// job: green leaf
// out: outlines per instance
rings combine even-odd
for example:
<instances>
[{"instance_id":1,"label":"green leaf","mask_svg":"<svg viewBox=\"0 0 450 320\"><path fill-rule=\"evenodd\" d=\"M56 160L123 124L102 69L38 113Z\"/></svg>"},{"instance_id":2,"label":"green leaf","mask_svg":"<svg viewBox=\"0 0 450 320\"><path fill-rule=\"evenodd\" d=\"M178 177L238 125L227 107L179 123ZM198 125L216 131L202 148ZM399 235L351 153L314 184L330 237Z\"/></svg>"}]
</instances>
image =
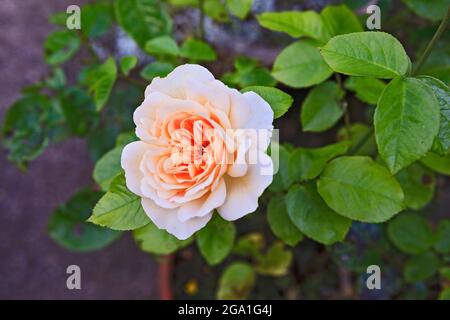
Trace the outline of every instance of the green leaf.
<instances>
[{"instance_id":1,"label":"green leaf","mask_svg":"<svg viewBox=\"0 0 450 320\"><path fill-rule=\"evenodd\" d=\"M278 172L274 175L272 183L269 187L269 190L276 192L280 191L287 190L293 182L293 178L290 173L289 164L289 159L291 154L290 150L286 147L282 145L277 144L275 145L273 141L272 146L270 150L275 150L273 149L278 148L278 156L272 155L274 163L274 168L278 168Z\"/></svg>"},{"instance_id":2,"label":"green leaf","mask_svg":"<svg viewBox=\"0 0 450 320\"><path fill-rule=\"evenodd\" d=\"M256 276L252 268L249 264L240 262L235 262L227 267L224 271L220 278L218 291L217 294L217 298L220 300L241 300L246 299L252 290L256 280Z\"/></svg>"},{"instance_id":3,"label":"green leaf","mask_svg":"<svg viewBox=\"0 0 450 320\"><path fill-rule=\"evenodd\" d=\"M51 65L57 65L62 63L68 60L77 52L80 47L81 42L77 35L74 31L64 30L66 31L55 31L49 35L44 44L44 56L47 63Z\"/></svg>"},{"instance_id":4,"label":"green leaf","mask_svg":"<svg viewBox=\"0 0 450 320\"><path fill-rule=\"evenodd\" d=\"M328 31L325 27L319 14L313 11L306 11L302 12L296 11L287 11L285 12L267 12L260 14L257 18L261 26L274 31L284 32L295 38L306 36L306 37L325 42L330 38Z\"/></svg>"},{"instance_id":5,"label":"green leaf","mask_svg":"<svg viewBox=\"0 0 450 320\"><path fill-rule=\"evenodd\" d=\"M404 277L407 282L415 282L422 281L426 280L435 274L439 267L439 260L433 252L426 252L412 257L406 262L404 273Z\"/></svg>"},{"instance_id":6,"label":"green leaf","mask_svg":"<svg viewBox=\"0 0 450 320\"><path fill-rule=\"evenodd\" d=\"M51 238L58 244L71 251L76 251L83 252L97 250L109 245L122 234L119 232L93 225L86 222L94 205L103 193L92 191L87 189L83 189L66 202L57 208L50 218L48 228L48 232Z\"/></svg>"},{"instance_id":7,"label":"green leaf","mask_svg":"<svg viewBox=\"0 0 450 320\"><path fill-rule=\"evenodd\" d=\"M260 252L263 248L265 246L264 237L261 233L256 232L252 232L243 236L241 236L233 249L233 253L244 257L248 257L256 259L260 256Z\"/></svg>"},{"instance_id":8,"label":"green leaf","mask_svg":"<svg viewBox=\"0 0 450 320\"><path fill-rule=\"evenodd\" d=\"M450 156L442 157L432 152L429 152L425 157L421 159L422 164L424 164L424 165L432 170L441 174L450 176Z\"/></svg>"},{"instance_id":9,"label":"green leaf","mask_svg":"<svg viewBox=\"0 0 450 320\"><path fill-rule=\"evenodd\" d=\"M216 60L217 56L213 48L207 43L200 40L192 39L188 39L184 41L180 49L180 55L183 57L193 61L212 61Z\"/></svg>"},{"instance_id":10,"label":"green leaf","mask_svg":"<svg viewBox=\"0 0 450 320\"><path fill-rule=\"evenodd\" d=\"M303 40L295 42L287 47L279 54L274 63L272 73L273 77L284 84L294 88L303 88L318 84L326 80L333 72L325 62L316 46L310 41Z\"/></svg>"},{"instance_id":11,"label":"green leaf","mask_svg":"<svg viewBox=\"0 0 450 320\"><path fill-rule=\"evenodd\" d=\"M403 209L403 204L404 194L399 184L384 167L378 164L369 157L355 156L346 156L335 159L328 164L317 183L319 193L328 205L338 213L351 219L364 222L377 223L386 221Z\"/></svg>"},{"instance_id":12,"label":"green leaf","mask_svg":"<svg viewBox=\"0 0 450 320\"><path fill-rule=\"evenodd\" d=\"M2 143L9 150L8 159L13 162L21 168L25 170L27 163L40 155L48 145L51 139L50 134L52 130L59 127L52 119L51 115L56 112L59 105L52 102L49 97L38 92L29 92L11 106L6 113L2 128ZM62 119L56 119L59 123Z\"/></svg>"},{"instance_id":13,"label":"green leaf","mask_svg":"<svg viewBox=\"0 0 450 320\"><path fill-rule=\"evenodd\" d=\"M130 191L126 187L124 175L118 175L111 183L109 191L100 199L94 208L91 216L88 220L89 222L115 230L133 230L144 226L150 222L150 219L148 218L141 205L141 198Z\"/></svg>"},{"instance_id":14,"label":"green leaf","mask_svg":"<svg viewBox=\"0 0 450 320\"><path fill-rule=\"evenodd\" d=\"M177 44L173 38L167 35L163 35L152 39L146 42L145 47L146 52L152 55L166 55L177 56L180 54L180 50Z\"/></svg>"},{"instance_id":15,"label":"green leaf","mask_svg":"<svg viewBox=\"0 0 450 320\"><path fill-rule=\"evenodd\" d=\"M370 76L380 78L392 78L406 74L410 68L410 61L401 43L395 38L389 34L382 32L359 32L333 37L320 51L328 64L334 71L345 74L356 76Z\"/></svg>"},{"instance_id":16,"label":"green leaf","mask_svg":"<svg viewBox=\"0 0 450 320\"><path fill-rule=\"evenodd\" d=\"M269 87L275 85L277 81L273 78L270 72L267 68L261 67L256 67L251 70L244 72L238 74L238 82L241 87L258 86L264 86Z\"/></svg>"},{"instance_id":17,"label":"green leaf","mask_svg":"<svg viewBox=\"0 0 450 320\"><path fill-rule=\"evenodd\" d=\"M303 239L303 235L300 231L292 222L288 215L287 209L284 197L285 196L279 195L272 198L269 203L267 211L267 217L269 225L273 233L280 239L285 243L291 246L295 246Z\"/></svg>"},{"instance_id":18,"label":"green leaf","mask_svg":"<svg viewBox=\"0 0 450 320\"><path fill-rule=\"evenodd\" d=\"M346 141L319 148L297 148L292 154L289 160L289 172L292 180L299 182L316 178L322 171L325 167L328 161L338 156L346 153L350 146L349 142Z\"/></svg>"},{"instance_id":19,"label":"green leaf","mask_svg":"<svg viewBox=\"0 0 450 320\"><path fill-rule=\"evenodd\" d=\"M432 76L441 80L446 84L450 84L450 57L449 42L444 40L436 45L436 46L430 54L420 71L420 74ZM442 43L441 45L438 44Z\"/></svg>"},{"instance_id":20,"label":"green leaf","mask_svg":"<svg viewBox=\"0 0 450 320\"><path fill-rule=\"evenodd\" d=\"M375 134L378 147L381 158L385 161L390 171L394 174L424 156L432 146L434 139L438 133L440 121L439 106L438 102L432 91L420 80L412 78L402 78L400 77L395 79L387 86L379 100L378 104L374 117Z\"/></svg>"},{"instance_id":21,"label":"green leaf","mask_svg":"<svg viewBox=\"0 0 450 320\"><path fill-rule=\"evenodd\" d=\"M439 253L446 254L450 253L450 220L446 219L447 220L440 220L436 235L436 241L434 245L434 247Z\"/></svg>"},{"instance_id":22,"label":"green leaf","mask_svg":"<svg viewBox=\"0 0 450 320\"><path fill-rule=\"evenodd\" d=\"M129 132L120 133L117 137L115 146L118 147L123 147L128 144L132 142L137 140L137 138L134 130L133 130Z\"/></svg>"},{"instance_id":23,"label":"green leaf","mask_svg":"<svg viewBox=\"0 0 450 320\"><path fill-rule=\"evenodd\" d=\"M353 11L349 9L346 5L338 5L334 6L326 6L321 13L322 20L330 35L333 36L350 33L358 32L362 32L363 28L358 18Z\"/></svg>"},{"instance_id":24,"label":"green leaf","mask_svg":"<svg viewBox=\"0 0 450 320\"><path fill-rule=\"evenodd\" d=\"M418 163L415 163L397 173L396 177L402 187L405 197L404 202L407 208L418 210L422 209L425 206L432 200L435 188L436 181L434 173Z\"/></svg>"},{"instance_id":25,"label":"green leaf","mask_svg":"<svg viewBox=\"0 0 450 320\"><path fill-rule=\"evenodd\" d=\"M94 102L85 90L77 87L72 87L65 89L59 99L63 111L67 126L68 126L72 134L79 136L85 136L91 129L95 128L98 123L99 119L98 113L96 111Z\"/></svg>"},{"instance_id":26,"label":"green leaf","mask_svg":"<svg viewBox=\"0 0 450 320\"><path fill-rule=\"evenodd\" d=\"M450 300L450 287L446 287L448 288L445 288L441 291L439 295L438 300Z\"/></svg>"},{"instance_id":27,"label":"green leaf","mask_svg":"<svg viewBox=\"0 0 450 320\"><path fill-rule=\"evenodd\" d=\"M253 4L253 0L226 0L226 4L230 12L235 16L241 19L245 19L251 9Z\"/></svg>"},{"instance_id":28,"label":"green leaf","mask_svg":"<svg viewBox=\"0 0 450 320\"><path fill-rule=\"evenodd\" d=\"M390 239L396 247L405 252L411 254L418 254L426 251L433 245L433 235L431 229L423 217L418 214L412 213L406 213L399 215L389 222L387 231Z\"/></svg>"},{"instance_id":29,"label":"green leaf","mask_svg":"<svg viewBox=\"0 0 450 320\"><path fill-rule=\"evenodd\" d=\"M172 20L161 4L159 0L115 0L115 12L117 20L120 26L138 43L141 48L145 48L145 43L149 40L155 37L166 34L170 34L172 30Z\"/></svg>"},{"instance_id":30,"label":"green leaf","mask_svg":"<svg viewBox=\"0 0 450 320\"><path fill-rule=\"evenodd\" d=\"M348 78L345 82L345 88L356 93L357 98L364 102L372 105L376 105L382 93L386 86L384 82L376 78L370 77L352 77L354 76Z\"/></svg>"},{"instance_id":31,"label":"green leaf","mask_svg":"<svg viewBox=\"0 0 450 320\"><path fill-rule=\"evenodd\" d=\"M174 252L188 245L192 242L192 238L181 241L175 237L164 230L158 228L151 222L138 229L133 230L133 237L142 251L158 255L166 255Z\"/></svg>"},{"instance_id":32,"label":"green leaf","mask_svg":"<svg viewBox=\"0 0 450 320\"><path fill-rule=\"evenodd\" d=\"M439 80L435 78L428 76L419 76L418 78L425 83L431 88L435 95L439 103L440 109L440 123L439 132L434 142L432 150L433 151L443 156L450 153L450 91L449 87Z\"/></svg>"},{"instance_id":33,"label":"green leaf","mask_svg":"<svg viewBox=\"0 0 450 320\"><path fill-rule=\"evenodd\" d=\"M236 234L236 230L233 223L225 220L217 214L215 214L212 220L202 229L197 234L197 244L202 255L210 265L216 265L223 261L228 255L233 247Z\"/></svg>"},{"instance_id":34,"label":"green leaf","mask_svg":"<svg viewBox=\"0 0 450 320\"><path fill-rule=\"evenodd\" d=\"M57 12L49 16L48 21L53 24L59 26L66 26L68 15L65 11L61 12Z\"/></svg>"},{"instance_id":35,"label":"green leaf","mask_svg":"<svg viewBox=\"0 0 450 320\"><path fill-rule=\"evenodd\" d=\"M130 56L125 56L121 58L120 62L120 66L122 73L126 76L128 76L129 72L136 67L137 63L138 63L138 59L137 57L133 55L128 55Z\"/></svg>"},{"instance_id":36,"label":"green leaf","mask_svg":"<svg viewBox=\"0 0 450 320\"><path fill-rule=\"evenodd\" d=\"M304 234L318 242L327 245L344 240L348 232L352 221L338 214L328 207L317 192L315 186L311 185L304 186L296 185L290 189L286 199L287 207L290 219Z\"/></svg>"},{"instance_id":37,"label":"green leaf","mask_svg":"<svg viewBox=\"0 0 450 320\"><path fill-rule=\"evenodd\" d=\"M339 119L340 119L344 112L340 105L340 101L343 97L344 93L335 82L327 81L313 88L308 94L302 105L301 114L301 120L303 131L320 132L325 131L334 126Z\"/></svg>"},{"instance_id":38,"label":"green leaf","mask_svg":"<svg viewBox=\"0 0 450 320\"><path fill-rule=\"evenodd\" d=\"M118 132L116 128L112 126L98 126L87 135L87 145L90 157L94 162L101 158L103 155L114 147L116 136Z\"/></svg>"},{"instance_id":39,"label":"green leaf","mask_svg":"<svg viewBox=\"0 0 450 320\"><path fill-rule=\"evenodd\" d=\"M111 5L106 3L94 3L92 4L88 4L83 6L81 12L81 30L86 37L91 38L95 38L100 36L107 32L111 26L113 22L113 9Z\"/></svg>"},{"instance_id":40,"label":"green leaf","mask_svg":"<svg viewBox=\"0 0 450 320\"><path fill-rule=\"evenodd\" d=\"M450 267L443 267L439 269L439 272L442 277L448 280L450 280Z\"/></svg>"},{"instance_id":41,"label":"green leaf","mask_svg":"<svg viewBox=\"0 0 450 320\"><path fill-rule=\"evenodd\" d=\"M260 66L258 61L244 56L240 56L234 60L234 64L236 71L232 72L225 73L222 77L222 81L231 87L239 87L243 88L251 86L262 86L271 87L275 85L277 81L273 78L270 72L267 68Z\"/></svg>"},{"instance_id":42,"label":"green leaf","mask_svg":"<svg viewBox=\"0 0 450 320\"><path fill-rule=\"evenodd\" d=\"M252 86L244 88L240 92L247 92L251 91L256 93L262 97L266 102L268 102L274 112L274 119L278 118L285 114L289 109L292 105L293 99L290 95L276 88L267 87L261 86Z\"/></svg>"},{"instance_id":43,"label":"green leaf","mask_svg":"<svg viewBox=\"0 0 450 320\"><path fill-rule=\"evenodd\" d=\"M224 1L220 0L204 0L204 3L203 8L206 15L216 21L220 22L224 22L228 21L228 16L224 3Z\"/></svg>"},{"instance_id":44,"label":"green leaf","mask_svg":"<svg viewBox=\"0 0 450 320\"><path fill-rule=\"evenodd\" d=\"M374 155L376 152L376 144L373 132L370 127L365 124L356 122L351 124L349 128L349 132L347 131L347 127L345 126L339 129L337 136L338 141L349 141L351 144L351 150L357 146L361 143L363 143L361 147L356 151L355 155ZM366 140L364 144L362 140Z\"/></svg>"},{"instance_id":45,"label":"green leaf","mask_svg":"<svg viewBox=\"0 0 450 320\"><path fill-rule=\"evenodd\" d=\"M450 5L450 0L402 0L406 5L418 15L427 19L434 21L438 21L442 19L447 11Z\"/></svg>"},{"instance_id":46,"label":"green leaf","mask_svg":"<svg viewBox=\"0 0 450 320\"><path fill-rule=\"evenodd\" d=\"M234 66L236 70L240 73L244 73L252 70L259 66L259 64L258 60L245 56L238 56L234 61Z\"/></svg>"},{"instance_id":47,"label":"green leaf","mask_svg":"<svg viewBox=\"0 0 450 320\"><path fill-rule=\"evenodd\" d=\"M285 249L283 243L274 243L269 249L265 255L260 257L257 264L256 268L256 272L262 275L269 276L273 276L277 277L286 275L288 272L292 261L293 255L291 251L287 249Z\"/></svg>"},{"instance_id":48,"label":"green leaf","mask_svg":"<svg viewBox=\"0 0 450 320\"><path fill-rule=\"evenodd\" d=\"M116 65L114 60L111 56L102 64L97 66L89 71L87 77L86 81L89 87L90 91L92 91L94 95L94 99L97 111L101 111L104 106L108 100L117 77L117 70Z\"/></svg>"},{"instance_id":49,"label":"green leaf","mask_svg":"<svg viewBox=\"0 0 450 320\"><path fill-rule=\"evenodd\" d=\"M156 61L147 65L140 73L141 77L147 80L151 81L153 78L158 77L164 77L168 75L174 68L172 64L164 62L160 62Z\"/></svg>"},{"instance_id":50,"label":"green leaf","mask_svg":"<svg viewBox=\"0 0 450 320\"><path fill-rule=\"evenodd\" d=\"M58 68L53 69L52 74L50 77L45 80L45 83L49 88L57 90L64 88L66 84L67 80L64 72L63 69L62 69L58 67Z\"/></svg>"},{"instance_id":51,"label":"green leaf","mask_svg":"<svg viewBox=\"0 0 450 320\"><path fill-rule=\"evenodd\" d=\"M96 183L100 185L101 189L104 191L108 190L113 179L120 174L122 170L120 162L123 146L114 148L105 154L96 162L93 173L93 178Z\"/></svg>"}]
</instances>

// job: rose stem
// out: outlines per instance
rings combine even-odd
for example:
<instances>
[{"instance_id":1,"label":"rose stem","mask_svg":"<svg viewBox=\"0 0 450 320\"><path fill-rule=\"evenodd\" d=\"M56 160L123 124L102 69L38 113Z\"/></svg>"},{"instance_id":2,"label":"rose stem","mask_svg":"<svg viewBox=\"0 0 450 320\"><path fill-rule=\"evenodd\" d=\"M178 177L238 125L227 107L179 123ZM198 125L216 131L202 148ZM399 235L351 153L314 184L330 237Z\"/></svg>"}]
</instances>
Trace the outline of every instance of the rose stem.
<instances>
[{"instance_id":1,"label":"rose stem","mask_svg":"<svg viewBox=\"0 0 450 320\"><path fill-rule=\"evenodd\" d=\"M172 253L163 257L162 258L159 264L159 278L160 276L159 285L160 300L173 300L173 295L171 287L171 280L173 264L174 256Z\"/></svg>"},{"instance_id":2,"label":"rose stem","mask_svg":"<svg viewBox=\"0 0 450 320\"><path fill-rule=\"evenodd\" d=\"M440 24L433 37L430 41L425 50L417 62L413 72L412 73L413 76L417 75L420 70L432 51L434 47L437 43L446 29L450 16L450 7L449 7L446 13L446 14Z\"/></svg>"}]
</instances>

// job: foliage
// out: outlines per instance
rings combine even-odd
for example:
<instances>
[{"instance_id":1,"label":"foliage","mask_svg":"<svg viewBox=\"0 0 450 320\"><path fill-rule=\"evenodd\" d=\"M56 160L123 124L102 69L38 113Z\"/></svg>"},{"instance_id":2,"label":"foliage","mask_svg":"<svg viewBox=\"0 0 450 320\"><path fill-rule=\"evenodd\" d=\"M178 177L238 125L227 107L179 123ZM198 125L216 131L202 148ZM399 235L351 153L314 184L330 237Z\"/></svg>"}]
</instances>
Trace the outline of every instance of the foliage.
<instances>
[{"instance_id":1,"label":"foliage","mask_svg":"<svg viewBox=\"0 0 450 320\"><path fill-rule=\"evenodd\" d=\"M125 231L130 231L140 249L153 255L164 255L194 247L211 267L226 264L217 283L217 298L222 299L246 299L268 276L292 284L310 255L320 260L319 249L327 255L336 257L335 268L361 272L367 265L384 263L393 270L400 270L404 281L399 286L405 292L408 285L439 279L442 292L434 294L434 298L449 299L448 268L450 249L450 220L433 216L430 207L440 182L450 175L450 91L448 85L448 47L432 42L430 58L413 71L411 57L418 61L423 49L412 55L409 43L401 36L377 31L364 31L360 17L345 4L325 7L321 12L309 11L264 12L255 17L252 11L253 1L185 0L117 0L100 1L82 6L82 31L64 29L65 13L50 18L56 28L44 42L44 60L52 68L49 76L23 90L21 98L13 104L6 114L2 128L3 145L9 150L9 159L23 170L51 144L73 136L85 138L94 163L93 183L59 206L50 218L48 233L53 240L69 250L86 251L99 249L113 242ZM120 164L120 156L124 146L135 139L131 113L141 102L145 85L154 78L166 76L175 66L187 62L221 66L221 81L244 92L254 91L270 104L279 127L299 108L301 131L316 135L333 130L335 141L318 146L299 139L301 147L284 142L277 144L279 159L274 159L280 169L262 198L257 212L240 222L225 221L218 214L192 238L182 242L156 226L143 211L140 197L128 190ZM285 35L291 42L279 52L270 67L253 57L251 48L247 48L248 56L231 56L233 63L222 68L222 58L229 55L205 40L201 24L198 33L183 37L175 36L171 14L185 7L193 7L217 23L229 23L236 20L256 20L262 28ZM99 54L94 42L113 31L113 26L118 26L136 43L146 57L137 54L121 56ZM448 10L449 1L402 0L409 10L428 20L441 20ZM84 63L75 80L65 78L66 63L79 54ZM351 122L356 113L364 115ZM345 252L347 260L339 259Z\"/></svg>"}]
</instances>

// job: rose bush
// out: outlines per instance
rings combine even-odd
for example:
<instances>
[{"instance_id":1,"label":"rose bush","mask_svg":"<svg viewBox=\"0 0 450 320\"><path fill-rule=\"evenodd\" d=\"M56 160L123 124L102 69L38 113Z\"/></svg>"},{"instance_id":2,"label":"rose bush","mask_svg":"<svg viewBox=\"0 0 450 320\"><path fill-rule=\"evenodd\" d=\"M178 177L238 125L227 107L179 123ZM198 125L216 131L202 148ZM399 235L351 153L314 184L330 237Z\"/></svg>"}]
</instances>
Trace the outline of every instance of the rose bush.
<instances>
[{"instance_id":1,"label":"rose bush","mask_svg":"<svg viewBox=\"0 0 450 320\"><path fill-rule=\"evenodd\" d=\"M218 80L203 66L187 64L176 68L165 78L155 78L145 91L145 99L134 113L134 122L136 126L136 135L140 140L126 145L122 152L121 163L125 173L127 187L142 198L142 207L156 226L167 231L182 240L189 238L192 234L206 225L211 218L215 209L224 219L232 221L256 210L259 197L272 181L272 159L263 152L268 148L273 119L273 111L267 102L254 92L241 93L235 89L231 89ZM256 158L249 155L257 150Z\"/></svg>"},{"instance_id":2,"label":"rose bush","mask_svg":"<svg viewBox=\"0 0 450 320\"><path fill-rule=\"evenodd\" d=\"M290 1L260 1L252 7L253 1L131 0L104 0L82 6L82 30L66 30L66 12L50 17L59 29L49 35L44 45L44 56L53 73L23 90L23 97L7 111L2 131L10 160L23 169L52 143L71 136L83 137L94 164L93 182L58 207L50 218L49 237L71 251L91 251L107 246L129 230L139 249L159 258L157 262L174 261L174 277L167 269L171 264L162 264L161 282L167 294L171 278L174 282L175 297L212 298L214 289L219 299L330 298L450 298L450 221L443 202L450 183L450 105L448 43L449 0L381 1L382 31L365 31L364 1L343 0L346 4L324 6L321 11L297 10L306 7L318 9L324 1L303 1L287 12ZM366 290L367 266L378 265L382 271L382 290ZM66 79L64 63L80 52L83 64L77 76ZM109 48L110 36L115 35L120 50ZM211 268L222 263L226 265L220 275ZM265 12L263 4L274 3L274 12ZM279 132L272 128L280 129L280 144L269 138ZM123 42L136 44L123 49ZM198 25L185 24L196 19ZM125 32L129 41L121 41ZM270 142L270 157L266 154Z\"/></svg>"}]
</instances>

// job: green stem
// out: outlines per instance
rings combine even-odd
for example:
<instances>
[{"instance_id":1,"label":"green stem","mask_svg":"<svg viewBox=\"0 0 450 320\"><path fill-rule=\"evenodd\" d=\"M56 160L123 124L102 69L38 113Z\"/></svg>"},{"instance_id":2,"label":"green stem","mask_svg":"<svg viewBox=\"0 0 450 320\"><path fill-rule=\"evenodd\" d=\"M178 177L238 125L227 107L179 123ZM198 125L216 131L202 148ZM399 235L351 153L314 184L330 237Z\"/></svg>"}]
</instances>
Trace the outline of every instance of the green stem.
<instances>
[{"instance_id":1,"label":"green stem","mask_svg":"<svg viewBox=\"0 0 450 320\"><path fill-rule=\"evenodd\" d=\"M344 100L343 99L340 103L342 109L344 113L344 120L346 133L348 138L351 139L351 122L348 107L348 103ZM341 75L336 73L335 75L336 81L341 91L345 92L345 89L344 89Z\"/></svg>"},{"instance_id":2,"label":"green stem","mask_svg":"<svg viewBox=\"0 0 450 320\"><path fill-rule=\"evenodd\" d=\"M198 29L199 35L199 39L203 40L204 36L204 24L205 20L204 3L206 1L202 0L199 0L199 4L200 16Z\"/></svg>"},{"instance_id":3,"label":"green stem","mask_svg":"<svg viewBox=\"0 0 450 320\"><path fill-rule=\"evenodd\" d=\"M413 76L417 75L429 56L432 51L434 47L437 43L446 29L447 27L450 16L450 7L440 24L433 37L430 41L425 50L417 62L415 67L412 73Z\"/></svg>"},{"instance_id":4,"label":"green stem","mask_svg":"<svg viewBox=\"0 0 450 320\"><path fill-rule=\"evenodd\" d=\"M374 131L374 127L370 127L369 131L365 134L361 140L355 146L350 149L349 154L353 155L357 153L365 144L371 137L373 135Z\"/></svg>"},{"instance_id":5,"label":"green stem","mask_svg":"<svg viewBox=\"0 0 450 320\"><path fill-rule=\"evenodd\" d=\"M122 81L129 82L127 83L140 87L144 87L144 89L147 85L147 83L146 82L142 80L129 77L123 76L124 75L119 75L119 79L124 80Z\"/></svg>"},{"instance_id":6,"label":"green stem","mask_svg":"<svg viewBox=\"0 0 450 320\"><path fill-rule=\"evenodd\" d=\"M83 33L78 31L78 35L82 44L86 47L87 50L91 57L93 63L98 63L100 62L100 58L99 57L95 51L90 41Z\"/></svg>"},{"instance_id":7,"label":"green stem","mask_svg":"<svg viewBox=\"0 0 450 320\"><path fill-rule=\"evenodd\" d=\"M350 140L352 138L351 129L351 123L350 116L348 110L348 104L345 100L342 104L344 111L344 120L346 131L347 136Z\"/></svg>"}]
</instances>

